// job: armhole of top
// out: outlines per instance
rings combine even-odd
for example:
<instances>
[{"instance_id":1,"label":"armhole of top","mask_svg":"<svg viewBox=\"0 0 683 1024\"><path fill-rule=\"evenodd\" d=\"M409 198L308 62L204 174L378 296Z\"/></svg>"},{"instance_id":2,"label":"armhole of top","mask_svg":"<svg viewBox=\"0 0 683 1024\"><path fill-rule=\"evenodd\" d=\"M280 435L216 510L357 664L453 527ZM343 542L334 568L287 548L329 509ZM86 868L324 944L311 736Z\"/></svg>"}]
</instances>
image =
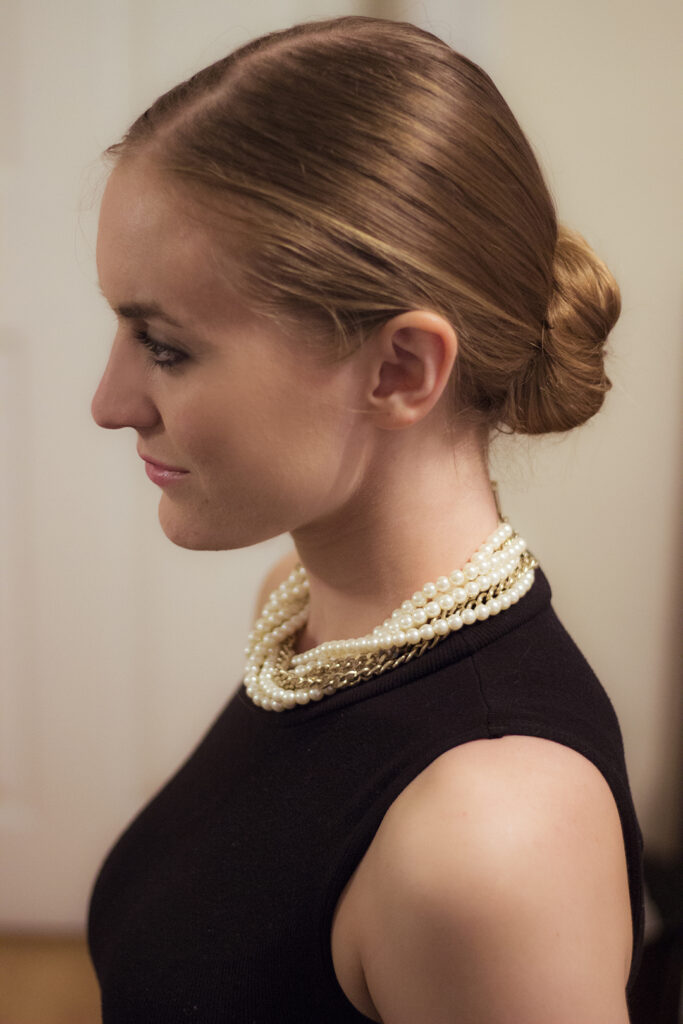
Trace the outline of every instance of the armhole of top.
<instances>
[{"instance_id":1,"label":"armhole of top","mask_svg":"<svg viewBox=\"0 0 683 1024\"><path fill-rule=\"evenodd\" d=\"M579 743L575 738L556 729L551 737L542 723L528 719L517 723L513 729L491 736L482 728L454 743L446 741L436 744L418 761L413 762L397 775L391 784L365 812L352 832L339 857L331 864L323 889L323 907L320 942L323 965L331 984L347 1007L352 1007L337 979L332 958L330 937L334 912L345 886L370 846L387 812L404 789L436 759L450 750L475 740L500 738L511 735L534 737L556 742L573 750L588 760L600 773L607 783L618 812L626 860L632 925L632 948L630 968L625 993L630 994L639 966L642 953L644 914L642 875L642 838L630 795L619 778L588 745Z\"/></svg>"}]
</instances>

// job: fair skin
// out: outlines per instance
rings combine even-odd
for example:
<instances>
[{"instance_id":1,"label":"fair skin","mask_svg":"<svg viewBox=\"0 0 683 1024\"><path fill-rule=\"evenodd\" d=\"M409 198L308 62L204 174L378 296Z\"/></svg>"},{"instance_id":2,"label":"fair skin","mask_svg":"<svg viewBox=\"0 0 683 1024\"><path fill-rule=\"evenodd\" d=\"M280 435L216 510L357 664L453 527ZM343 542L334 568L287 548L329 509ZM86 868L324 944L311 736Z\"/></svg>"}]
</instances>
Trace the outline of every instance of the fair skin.
<instances>
[{"instance_id":1,"label":"fair skin","mask_svg":"<svg viewBox=\"0 0 683 1024\"><path fill-rule=\"evenodd\" d=\"M457 338L450 324L431 310L412 310L384 323L346 363L332 368L302 342L303 335L255 315L239 290L239 244L219 239L197 209L141 156L121 163L112 174L103 198L97 256L102 291L118 317L110 359L91 407L101 427L134 429L139 452L185 472L161 491L160 525L175 544L194 549L234 549L289 532L296 550L265 582L269 591L298 558L310 580L310 615L297 649L368 632L423 583L459 566L496 526L497 515L483 452L471 427L449 436L445 388L457 357ZM330 939L337 980L350 1000L369 1018L389 1024L490 1022L494 1024L626 1024L624 989L630 959L631 929L624 852L616 807L603 777L579 754L546 740L513 736L465 744L446 753L419 775L396 799L339 900ZM138 336L146 332L157 344L152 352Z\"/></svg>"}]
</instances>

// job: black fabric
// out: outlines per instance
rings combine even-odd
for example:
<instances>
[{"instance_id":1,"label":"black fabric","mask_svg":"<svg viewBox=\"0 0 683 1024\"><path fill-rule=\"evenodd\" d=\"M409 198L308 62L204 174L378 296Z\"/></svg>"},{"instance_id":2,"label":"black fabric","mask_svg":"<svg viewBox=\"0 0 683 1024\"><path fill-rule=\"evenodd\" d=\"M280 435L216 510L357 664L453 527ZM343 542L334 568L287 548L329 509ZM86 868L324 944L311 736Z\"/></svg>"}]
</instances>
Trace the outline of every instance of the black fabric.
<instances>
[{"instance_id":1,"label":"black fabric","mask_svg":"<svg viewBox=\"0 0 683 1024\"><path fill-rule=\"evenodd\" d=\"M634 951L629 990L641 952L643 927L642 841L630 794L619 726L610 700L553 610L548 581L539 569L532 589L515 605L493 618L462 628L410 663L317 702L276 713L255 707L241 686L187 762L129 827L104 863L91 898L89 944L102 992L104 1024L169 1024L192 1021L244 1024L351 1024L368 1020L346 998L335 977L330 948L331 917L343 887L366 850L391 802L421 770L446 750L470 740L520 734L549 738L579 751L596 765L611 787L621 818L628 866L634 930Z\"/></svg>"}]
</instances>

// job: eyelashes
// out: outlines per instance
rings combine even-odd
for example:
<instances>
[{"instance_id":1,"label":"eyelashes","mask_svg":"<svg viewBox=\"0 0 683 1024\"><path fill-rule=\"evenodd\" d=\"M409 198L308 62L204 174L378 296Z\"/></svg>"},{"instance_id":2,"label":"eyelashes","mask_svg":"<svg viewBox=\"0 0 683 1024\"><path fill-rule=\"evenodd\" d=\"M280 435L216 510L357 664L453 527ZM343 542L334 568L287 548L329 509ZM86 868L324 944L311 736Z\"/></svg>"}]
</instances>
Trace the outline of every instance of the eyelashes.
<instances>
[{"instance_id":1,"label":"eyelashes","mask_svg":"<svg viewBox=\"0 0 683 1024\"><path fill-rule=\"evenodd\" d=\"M133 337L148 350L152 364L162 369L170 371L179 367L187 358L186 354L174 348L156 340L149 335L146 330L133 330Z\"/></svg>"}]
</instances>

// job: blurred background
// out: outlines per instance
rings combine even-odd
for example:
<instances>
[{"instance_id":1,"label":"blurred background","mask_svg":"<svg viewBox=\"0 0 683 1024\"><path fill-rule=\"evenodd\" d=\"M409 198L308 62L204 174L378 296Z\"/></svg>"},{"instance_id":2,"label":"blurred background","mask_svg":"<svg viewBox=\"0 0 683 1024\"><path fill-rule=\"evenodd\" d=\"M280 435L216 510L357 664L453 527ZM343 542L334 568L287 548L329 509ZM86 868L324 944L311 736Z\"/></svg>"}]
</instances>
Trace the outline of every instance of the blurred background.
<instances>
[{"instance_id":1,"label":"blurred background","mask_svg":"<svg viewBox=\"0 0 683 1024\"><path fill-rule=\"evenodd\" d=\"M539 442L504 439L494 449L492 476L499 481L503 508L540 560L553 587L555 608L607 689L621 722L632 789L644 836L653 898L647 923L652 947L668 942L649 979L649 1023L674 1020L671 975L680 943L680 891L675 880L681 845L680 645L675 623L679 617L681 402L681 143L679 133L682 9L671 0L574 0L426 0L420 2L266 0L250 5L222 0L3 0L0 10L0 879L0 1024L91 1024L99 1019L96 990L82 944L89 890L102 858L127 821L192 748L241 680L243 651L259 584L270 565L292 545L287 536L239 552L199 553L176 548L163 536L156 519L157 492L141 469L132 432L102 432L90 420L89 403L107 358L114 318L96 288L94 245L98 202L106 173L99 154L164 90L257 34L314 18L356 13L411 21L437 34L488 70L534 145L564 222L580 231L614 272L623 292L623 314L611 338L609 372L614 385L598 418L571 435Z\"/></svg>"}]
</instances>

